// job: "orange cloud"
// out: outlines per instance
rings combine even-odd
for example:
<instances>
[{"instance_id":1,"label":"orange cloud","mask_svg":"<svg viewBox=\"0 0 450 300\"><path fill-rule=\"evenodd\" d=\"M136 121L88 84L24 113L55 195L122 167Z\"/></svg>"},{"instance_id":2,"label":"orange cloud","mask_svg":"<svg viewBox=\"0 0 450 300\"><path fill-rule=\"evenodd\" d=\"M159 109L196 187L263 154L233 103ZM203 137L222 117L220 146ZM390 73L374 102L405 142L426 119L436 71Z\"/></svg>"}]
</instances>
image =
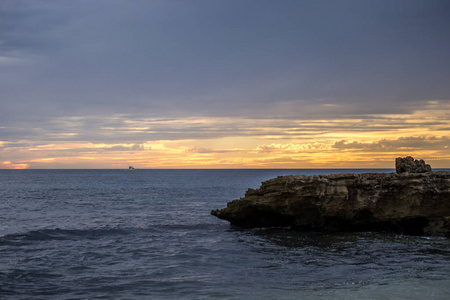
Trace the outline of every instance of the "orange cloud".
<instances>
[{"instance_id":1,"label":"orange cloud","mask_svg":"<svg viewBox=\"0 0 450 300\"><path fill-rule=\"evenodd\" d=\"M28 164L23 163L21 164L12 163L11 161L3 161L2 164L6 169L26 169L30 167L30 165Z\"/></svg>"}]
</instances>

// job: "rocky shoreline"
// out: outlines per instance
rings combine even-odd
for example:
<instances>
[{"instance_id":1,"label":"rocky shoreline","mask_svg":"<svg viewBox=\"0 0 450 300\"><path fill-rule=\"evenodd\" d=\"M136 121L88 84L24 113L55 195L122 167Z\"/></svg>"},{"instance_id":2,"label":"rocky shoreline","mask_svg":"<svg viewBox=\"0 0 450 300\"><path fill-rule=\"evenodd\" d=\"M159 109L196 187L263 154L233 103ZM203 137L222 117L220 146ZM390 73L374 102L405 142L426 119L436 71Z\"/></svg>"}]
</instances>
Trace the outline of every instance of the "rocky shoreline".
<instances>
[{"instance_id":1,"label":"rocky shoreline","mask_svg":"<svg viewBox=\"0 0 450 300\"><path fill-rule=\"evenodd\" d=\"M410 157L396 159L396 173L337 174L329 175L314 175L310 176L300 175L282 176L263 182L259 189L250 189L246 192L245 197L228 203L226 208L213 210L211 214L243 228L272 227L289 227L296 230L359 231L389 231L414 235L443 236L450 237L450 172L432 172L430 167L421 160L415 160Z\"/></svg>"}]
</instances>

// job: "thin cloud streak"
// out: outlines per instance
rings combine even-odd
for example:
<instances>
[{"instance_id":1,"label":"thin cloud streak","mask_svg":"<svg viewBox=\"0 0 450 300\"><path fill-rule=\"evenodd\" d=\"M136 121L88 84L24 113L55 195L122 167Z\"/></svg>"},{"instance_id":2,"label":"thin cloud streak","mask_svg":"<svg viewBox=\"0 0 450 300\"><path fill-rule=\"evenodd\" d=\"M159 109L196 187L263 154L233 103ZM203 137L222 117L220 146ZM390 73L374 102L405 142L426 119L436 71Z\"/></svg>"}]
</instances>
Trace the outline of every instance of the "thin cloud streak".
<instances>
[{"instance_id":1,"label":"thin cloud streak","mask_svg":"<svg viewBox=\"0 0 450 300\"><path fill-rule=\"evenodd\" d=\"M356 133L360 132L388 134L393 131L423 130L442 131L448 131L449 124L450 104L442 102L438 105L434 101L432 106L426 106L412 114L390 115L343 116L338 119L312 120L304 119L296 120L290 119L216 118L152 118L141 118L129 115L77 117L49 119L41 128L14 127L1 127L0 131L5 142L19 139L38 142L61 141L88 141L94 143L141 143L146 141L169 140L204 139L248 136L266 138L308 138L312 135L318 136L330 133Z\"/></svg>"}]
</instances>

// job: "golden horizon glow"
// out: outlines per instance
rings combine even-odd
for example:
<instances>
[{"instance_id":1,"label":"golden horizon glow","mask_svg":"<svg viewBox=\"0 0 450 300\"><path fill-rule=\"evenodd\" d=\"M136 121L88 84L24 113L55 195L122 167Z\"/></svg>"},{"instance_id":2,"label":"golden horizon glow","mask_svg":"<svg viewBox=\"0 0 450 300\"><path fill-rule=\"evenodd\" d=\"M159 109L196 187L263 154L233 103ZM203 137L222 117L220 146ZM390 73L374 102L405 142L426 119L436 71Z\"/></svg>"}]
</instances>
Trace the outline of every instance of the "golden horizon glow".
<instances>
[{"instance_id":1,"label":"golden horizon glow","mask_svg":"<svg viewBox=\"0 0 450 300\"><path fill-rule=\"evenodd\" d=\"M30 165L28 164L18 163L20 164L13 163L10 161L4 161L1 163L4 169L15 169L17 170L22 169L26 169L30 167Z\"/></svg>"},{"instance_id":2,"label":"golden horizon glow","mask_svg":"<svg viewBox=\"0 0 450 300\"><path fill-rule=\"evenodd\" d=\"M83 132L50 133L39 143L27 140L9 141L0 141L2 158L7 158L0 161L0 169L48 168L93 168L122 169L132 165L137 168L320 168L393 168L395 158L408 155L426 160L434 168L450 168L450 104L443 101L430 101L424 109L409 114L397 115L366 115L359 118L321 119L296 120L292 119L209 118L149 119L126 119L125 115L112 116L118 125L114 126L99 126L99 141L105 136L112 142L87 142L82 140ZM120 133L127 137L137 134L142 141L140 143L111 141L120 140ZM81 116L60 120L70 127L71 122L81 123L86 119ZM164 139L151 139L154 135L172 137ZM141 137L148 137L148 141Z\"/></svg>"}]
</instances>

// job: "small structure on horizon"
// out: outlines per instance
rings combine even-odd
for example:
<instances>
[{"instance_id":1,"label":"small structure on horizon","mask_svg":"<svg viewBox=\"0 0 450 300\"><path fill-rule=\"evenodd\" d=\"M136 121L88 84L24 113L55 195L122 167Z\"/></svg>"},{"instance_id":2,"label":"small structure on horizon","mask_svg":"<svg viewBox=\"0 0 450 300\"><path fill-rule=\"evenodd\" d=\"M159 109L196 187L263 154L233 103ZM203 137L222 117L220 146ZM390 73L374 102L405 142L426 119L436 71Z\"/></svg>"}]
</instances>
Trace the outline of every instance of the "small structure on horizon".
<instances>
[{"instance_id":1,"label":"small structure on horizon","mask_svg":"<svg viewBox=\"0 0 450 300\"><path fill-rule=\"evenodd\" d=\"M412 156L408 156L404 158L400 157L396 158L395 164L396 166L396 173L421 173L432 172L431 166L430 165L425 163L424 159L416 160Z\"/></svg>"}]
</instances>

